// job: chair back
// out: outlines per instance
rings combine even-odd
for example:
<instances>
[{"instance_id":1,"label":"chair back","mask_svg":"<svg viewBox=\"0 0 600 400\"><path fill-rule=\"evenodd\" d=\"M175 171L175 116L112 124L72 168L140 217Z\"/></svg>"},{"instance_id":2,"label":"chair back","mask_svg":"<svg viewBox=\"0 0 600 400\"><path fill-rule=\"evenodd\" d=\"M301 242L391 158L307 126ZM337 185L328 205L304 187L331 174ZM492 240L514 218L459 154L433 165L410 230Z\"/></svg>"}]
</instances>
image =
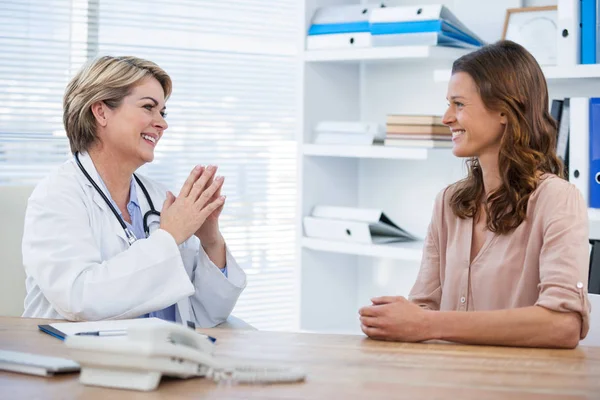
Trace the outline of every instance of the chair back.
<instances>
[{"instance_id":1,"label":"chair back","mask_svg":"<svg viewBox=\"0 0 600 400\"><path fill-rule=\"evenodd\" d=\"M28 199L33 190L34 186L0 186L0 303L0 316L21 316L24 310L25 286L25 273L22 261L22 241L25 213Z\"/></svg>"}]
</instances>

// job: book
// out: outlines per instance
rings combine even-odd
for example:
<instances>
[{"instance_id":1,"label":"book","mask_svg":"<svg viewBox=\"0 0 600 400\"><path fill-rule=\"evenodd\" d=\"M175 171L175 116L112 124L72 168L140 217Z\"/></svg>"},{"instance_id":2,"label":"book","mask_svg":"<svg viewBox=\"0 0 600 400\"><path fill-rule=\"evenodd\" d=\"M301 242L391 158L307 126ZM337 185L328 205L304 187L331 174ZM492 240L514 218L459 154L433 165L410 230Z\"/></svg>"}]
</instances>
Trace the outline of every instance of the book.
<instances>
[{"instance_id":1,"label":"book","mask_svg":"<svg viewBox=\"0 0 600 400\"><path fill-rule=\"evenodd\" d=\"M445 126L442 122L443 116L423 115L411 115L389 114L386 118L386 124L389 125L438 125Z\"/></svg>"},{"instance_id":2,"label":"book","mask_svg":"<svg viewBox=\"0 0 600 400\"><path fill-rule=\"evenodd\" d=\"M445 135L451 137L451 133L450 128L446 126L432 125L401 125L396 124L392 125L386 125L386 132L389 136L390 133L395 134L428 134Z\"/></svg>"},{"instance_id":3,"label":"book","mask_svg":"<svg viewBox=\"0 0 600 400\"><path fill-rule=\"evenodd\" d=\"M387 139L400 140L430 140L449 141L453 140L451 135L422 134L394 134L388 133L386 137Z\"/></svg>"},{"instance_id":4,"label":"book","mask_svg":"<svg viewBox=\"0 0 600 400\"><path fill-rule=\"evenodd\" d=\"M437 148L451 148L453 145L452 141L448 140L416 140L398 139L394 139L386 138L384 142L384 146L395 147L414 147Z\"/></svg>"}]
</instances>

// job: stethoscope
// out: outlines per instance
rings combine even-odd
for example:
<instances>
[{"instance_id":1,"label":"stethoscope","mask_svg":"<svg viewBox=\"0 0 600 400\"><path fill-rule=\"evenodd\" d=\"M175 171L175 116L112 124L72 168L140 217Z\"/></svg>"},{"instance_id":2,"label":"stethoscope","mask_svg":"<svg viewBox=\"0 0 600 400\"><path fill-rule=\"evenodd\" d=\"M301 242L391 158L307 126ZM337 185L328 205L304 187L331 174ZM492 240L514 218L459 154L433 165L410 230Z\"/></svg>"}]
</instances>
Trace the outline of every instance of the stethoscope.
<instances>
[{"instance_id":1,"label":"stethoscope","mask_svg":"<svg viewBox=\"0 0 600 400\"><path fill-rule=\"evenodd\" d=\"M129 245L131 245L138 239L135 235L127 226L122 218L114 207L111 202L91 177L84 168L79 159L78 152L75 152L75 160L82 172L95 189L101 196L109 207L124 231L128 241ZM150 232L149 231L148 218L153 215L160 217L160 212L155 209L152 201L145 187L137 176L134 173L133 175L139 186L142 190L150 208L150 210L145 213L143 217L143 227L147 238Z\"/></svg>"}]
</instances>

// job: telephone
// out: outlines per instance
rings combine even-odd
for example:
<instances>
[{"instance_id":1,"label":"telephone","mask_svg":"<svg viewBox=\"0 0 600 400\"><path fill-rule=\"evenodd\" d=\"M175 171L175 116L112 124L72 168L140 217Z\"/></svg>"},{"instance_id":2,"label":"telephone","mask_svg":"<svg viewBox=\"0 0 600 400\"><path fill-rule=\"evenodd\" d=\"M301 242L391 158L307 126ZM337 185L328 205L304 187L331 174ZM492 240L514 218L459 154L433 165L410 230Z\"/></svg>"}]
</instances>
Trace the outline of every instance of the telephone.
<instances>
[{"instance_id":1,"label":"telephone","mask_svg":"<svg viewBox=\"0 0 600 400\"><path fill-rule=\"evenodd\" d=\"M184 378L195 377L204 377L217 381L225 380L242 383L272 383L297 382L305 380L305 374L300 368L254 365L231 365L211 357L215 346L208 337L176 323L166 323L158 325L132 327L128 329L126 336L114 337L84 336L68 336L65 341L70 351L71 358L79 363L81 367L80 382L89 385L148 391L156 389L163 374L169 376Z\"/></svg>"}]
</instances>

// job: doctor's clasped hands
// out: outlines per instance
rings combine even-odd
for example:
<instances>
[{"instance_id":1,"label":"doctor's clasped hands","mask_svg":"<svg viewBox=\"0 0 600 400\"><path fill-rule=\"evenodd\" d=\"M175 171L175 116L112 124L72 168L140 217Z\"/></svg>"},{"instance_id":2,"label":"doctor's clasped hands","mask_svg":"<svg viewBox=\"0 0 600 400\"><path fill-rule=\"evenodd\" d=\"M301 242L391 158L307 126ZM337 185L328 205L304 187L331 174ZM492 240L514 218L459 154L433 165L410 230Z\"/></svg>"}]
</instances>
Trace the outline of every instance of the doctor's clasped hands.
<instances>
[{"instance_id":1,"label":"doctor's clasped hands","mask_svg":"<svg viewBox=\"0 0 600 400\"><path fill-rule=\"evenodd\" d=\"M167 193L167 197L163 205L161 216L160 228L171 234L179 246L194 234L204 243L213 243L221 237L218 225L218 217L225 201L225 197L219 194L224 181L223 177L214 177L217 168L213 166L206 167L196 166L191 172L177 197L170 192Z\"/></svg>"}]
</instances>

